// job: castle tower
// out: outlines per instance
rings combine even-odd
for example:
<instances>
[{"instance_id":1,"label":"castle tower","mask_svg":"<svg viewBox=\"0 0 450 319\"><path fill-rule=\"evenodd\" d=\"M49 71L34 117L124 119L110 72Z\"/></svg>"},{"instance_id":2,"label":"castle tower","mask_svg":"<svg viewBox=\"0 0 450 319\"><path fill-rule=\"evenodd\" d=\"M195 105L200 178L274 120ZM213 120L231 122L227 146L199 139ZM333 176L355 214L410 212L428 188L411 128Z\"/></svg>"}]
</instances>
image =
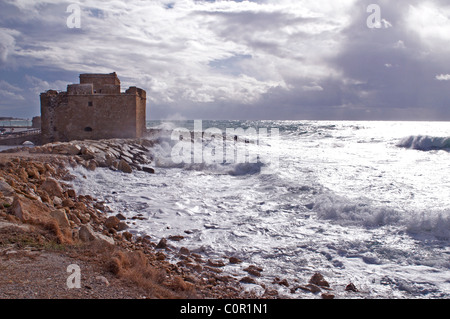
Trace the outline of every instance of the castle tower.
<instances>
[{"instance_id":1,"label":"castle tower","mask_svg":"<svg viewBox=\"0 0 450 319\"><path fill-rule=\"evenodd\" d=\"M121 94L120 81L115 73L109 74L80 74L80 84L68 84L66 93L50 90L40 95L41 103L41 119L42 143L62 141L93 139L128 138L142 137L146 128L146 92L140 88L132 87Z\"/></svg>"}]
</instances>

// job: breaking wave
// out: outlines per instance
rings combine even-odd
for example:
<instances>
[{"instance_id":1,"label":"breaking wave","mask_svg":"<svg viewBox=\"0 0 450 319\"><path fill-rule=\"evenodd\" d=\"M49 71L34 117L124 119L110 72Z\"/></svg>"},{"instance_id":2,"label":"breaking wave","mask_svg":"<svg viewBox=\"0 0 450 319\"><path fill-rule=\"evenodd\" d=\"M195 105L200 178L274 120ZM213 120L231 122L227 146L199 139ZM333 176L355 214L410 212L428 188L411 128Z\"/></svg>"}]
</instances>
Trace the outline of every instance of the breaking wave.
<instances>
[{"instance_id":1,"label":"breaking wave","mask_svg":"<svg viewBox=\"0 0 450 319\"><path fill-rule=\"evenodd\" d=\"M210 160L206 160L199 163L194 163L194 155L195 147L193 146L193 142L184 142L185 149L181 150L187 153L183 158L174 161L174 155L173 150L175 144L180 143L180 141L174 141L166 135L162 135L157 140L157 144L154 145L151 151L151 157L155 159L156 167L165 168L178 168L193 171L202 171L211 174L225 174L233 176L239 176L259 174L266 164L259 161L255 162L255 163L247 161L234 163L226 163L225 157L221 155L217 162ZM216 147L222 147L221 144L211 146L212 143L201 142L203 147L209 147L208 151ZM205 154L207 152L205 148L204 150Z\"/></svg>"},{"instance_id":2,"label":"breaking wave","mask_svg":"<svg viewBox=\"0 0 450 319\"><path fill-rule=\"evenodd\" d=\"M445 150L450 151L450 137L441 137L419 136L410 136L401 140L397 145L399 147L424 151L439 150Z\"/></svg>"},{"instance_id":3,"label":"breaking wave","mask_svg":"<svg viewBox=\"0 0 450 319\"><path fill-rule=\"evenodd\" d=\"M431 210L426 212L408 211L402 211L393 208L373 205L369 199L362 198L354 200L348 199L330 194L321 194L316 199L313 207L320 219L332 220L342 225L361 226L367 227L398 226L402 226L409 234L422 234L431 235L439 239L446 240L450 238L450 213L447 211L435 211Z\"/></svg>"},{"instance_id":4,"label":"breaking wave","mask_svg":"<svg viewBox=\"0 0 450 319\"><path fill-rule=\"evenodd\" d=\"M317 213L319 218L333 220L346 225L357 225L361 226L372 227L396 224L400 221L401 217L400 213L393 209L385 207L374 207L371 203L364 199L356 200L352 200L329 194L321 194L315 200L314 209Z\"/></svg>"}]
</instances>

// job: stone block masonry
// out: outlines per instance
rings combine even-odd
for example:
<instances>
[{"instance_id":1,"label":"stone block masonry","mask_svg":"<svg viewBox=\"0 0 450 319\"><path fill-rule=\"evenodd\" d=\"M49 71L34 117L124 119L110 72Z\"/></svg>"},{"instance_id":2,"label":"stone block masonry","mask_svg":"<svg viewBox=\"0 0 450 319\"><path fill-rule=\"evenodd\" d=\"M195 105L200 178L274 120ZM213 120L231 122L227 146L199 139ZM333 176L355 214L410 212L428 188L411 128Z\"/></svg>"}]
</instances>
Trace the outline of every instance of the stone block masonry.
<instances>
[{"instance_id":1,"label":"stone block masonry","mask_svg":"<svg viewBox=\"0 0 450 319\"><path fill-rule=\"evenodd\" d=\"M120 81L115 72L110 74L80 74L80 84L69 84L65 92L50 90L40 94L41 104L41 120L42 140L43 144L60 141L65 142L75 140L92 140L118 138L141 138L146 130L146 91L136 87L131 87L121 94Z\"/></svg>"}]
</instances>

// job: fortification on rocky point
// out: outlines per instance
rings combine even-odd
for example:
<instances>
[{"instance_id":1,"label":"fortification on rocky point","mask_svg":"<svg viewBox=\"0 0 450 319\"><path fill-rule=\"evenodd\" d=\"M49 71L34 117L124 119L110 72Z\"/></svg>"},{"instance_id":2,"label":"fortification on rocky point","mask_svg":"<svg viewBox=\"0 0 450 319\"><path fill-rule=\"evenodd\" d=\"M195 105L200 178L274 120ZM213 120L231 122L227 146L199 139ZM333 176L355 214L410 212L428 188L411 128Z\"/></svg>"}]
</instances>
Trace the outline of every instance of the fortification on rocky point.
<instances>
[{"instance_id":1,"label":"fortification on rocky point","mask_svg":"<svg viewBox=\"0 0 450 319\"><path fill-rule=\"evenodd\" d=\"M121 92L120 81L115 72L110 74L80 74L80 84L68 84L66 92L59 92L52 89L40 94L41 108L41 128L43 144L60 141L65 142L73 140L92 140L118 138L138 138L144 135L146 128L146 91L136 87L130 87L123 93Z\"/></svg>"}]
</instances>

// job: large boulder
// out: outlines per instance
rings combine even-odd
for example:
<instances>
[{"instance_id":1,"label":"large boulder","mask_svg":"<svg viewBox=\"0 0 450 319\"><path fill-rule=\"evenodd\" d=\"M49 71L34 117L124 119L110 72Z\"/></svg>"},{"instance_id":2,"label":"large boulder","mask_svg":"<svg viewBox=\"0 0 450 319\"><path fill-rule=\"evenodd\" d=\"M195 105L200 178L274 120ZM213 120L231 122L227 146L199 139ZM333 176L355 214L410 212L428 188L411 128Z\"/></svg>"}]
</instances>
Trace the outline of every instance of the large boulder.
<instances>
[{"instance_id":1,"label":"large boulder","mask_svg":"<svg viewBox=\"0 0 450 319\"><path fill-rule=\"evenodd\" d=\"M23 222L40 221L46 221L50 220L50 209L46 205L39 201L29 199L25 197L21 196L15 196L11 208L13 214L17 217Z\"/></svg>"},{"instance_id":2,"label":"large boulder","mask_svg":"<svg viewBox=\"0 0 450 319\"><path fill-rule=\"evenodd\" d=\"M53 149L53 153L64 155L79 155L81 152L81 147L78 145L69 143L65 143L63 144L59 144L54 146Z\"/></svg>"},{"instance_id":3,"label":"large boulder","mask_svg":"<svg viewBox=\"0 0 450 319\"><path fill-rule=\"evenodd\" d=\"M104 224L107 229L117 229L120 222L120 220L115 216L111 216L106 219Z\"/></svg>"},{"instance_id":4,"label":"large boulder","mask_svg":"<svg viewBox=\"0 0 450 319\"><path fill-rule=\"evenodd\" d=\"M68 228L70 227L70 223L64 209L59 209L51 212L50 215L57 221L59 226L62 228Z\"/></svg>"},{"instance_id":5,"label":"large boulder","mask_svg":"<svg viewBox=\"0 0 450 319\"><path fill-rule=\"evenodd\" d=\"M56 196L62 198L63 196L63 190L59 182L52 178L47 178L42 184L40 189L48 193L49 196L52 197Z\"/></svg>"},{"instance_id":6,"label":"large boulder","mask_svg":"<svg viewBox=\"0 0 450 319\"><path fill-rule=\"evenodd\" d=\"M121 159L118 165L118 169L123 172L126 173L132 173L132 169L130 165L123 159Z\"/></svg>"},{"instance_id":7,"label":"large boulder","mask_svg":"<svg viewBox=\"0 0 450 319\"><path fill-rule=\"evenodd\" d=\"M114 245L114 239L97 232L95 232L91 225L87 224L86 225L82 225L79 230L79 237L82 241L87 242L100 241L100 242L109 244Z\"/></svg>"}]
</instances>

